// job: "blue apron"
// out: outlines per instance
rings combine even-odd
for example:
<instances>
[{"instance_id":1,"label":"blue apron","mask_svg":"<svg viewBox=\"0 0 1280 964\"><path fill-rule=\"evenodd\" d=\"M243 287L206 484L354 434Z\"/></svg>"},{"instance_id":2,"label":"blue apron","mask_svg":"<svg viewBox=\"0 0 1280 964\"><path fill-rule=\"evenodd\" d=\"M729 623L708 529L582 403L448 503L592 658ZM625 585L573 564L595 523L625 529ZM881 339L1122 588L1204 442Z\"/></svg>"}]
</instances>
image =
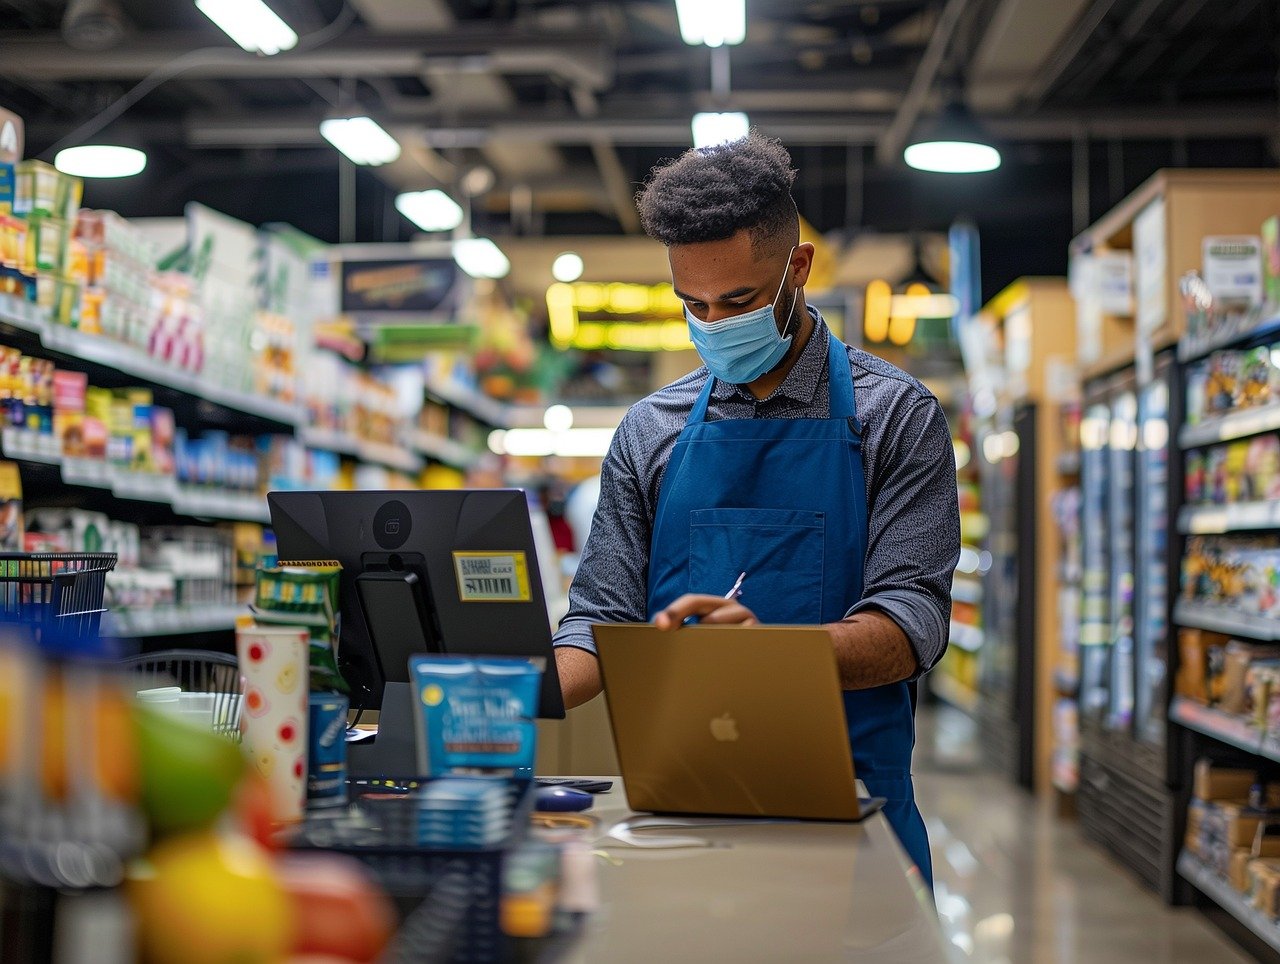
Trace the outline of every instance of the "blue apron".
<instances>
[{"instance_id":1,"label":"blue apron","mask_svg":"<svg viewBox=\"0 0 1280 964\"><path fill-rule=\"evenodd\" d=\"M824 419L738 419L705 421L714 378L709 377L675 445L660 490L650 552L647 605L650 619L684 593L723 595L743 570L747 573L740 600L764 624L822 624L839 621L862 597L867 535L867 498L852 378L846 347L832 335L829 339L830 418ZM927 832L915 803L911 775L915 717L906 682L843 693L848 730L856 772L872 795L888 798L885 815L927 882L933 886Z\"/></svg>"}]
</instances>

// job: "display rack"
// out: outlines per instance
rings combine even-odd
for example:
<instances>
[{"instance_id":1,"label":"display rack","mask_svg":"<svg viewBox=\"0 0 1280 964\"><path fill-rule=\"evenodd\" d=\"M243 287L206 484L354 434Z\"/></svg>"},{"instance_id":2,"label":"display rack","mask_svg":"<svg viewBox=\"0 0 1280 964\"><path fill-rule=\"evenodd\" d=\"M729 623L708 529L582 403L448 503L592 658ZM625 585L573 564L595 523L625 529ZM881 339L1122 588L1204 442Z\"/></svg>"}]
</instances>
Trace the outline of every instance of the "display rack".
<instances>
[{"instance_id":1,"label":"display rack","mask_svg":"<svg viewBox=\"0 0 1280 964\"><path fill-rule=\"evenodd\" d=\"M1272 404L1250 408L1205 420L1198 424L1184 426L1179 435L1179 444L1185 449L1238 439L1280 429L1280 404Z\"/></svg>"},{"instance_id":2,"label":"display rack","mask_svg":"<svg viewBox=\"0 0 1280 964\"><path fill-rule=\"evenodd\" d=\"M5 295L0 295L0 322L34 336L46 351L74 361L102 367L139 380L145 384L173 390L270 422L292 427L304 421L301 408L293 404L228 389L211 380L154 359L131 345L54 323L39 306Z\"/></svg>"},{"instance_id":3,"label":"display rack","mask_svg":"<svg viewBox=\"0 0 1280 964\"><path fill-rule=\"evenodd\" d=\"M1267 617L1231 611L1223 607L1180 601L1175 609L1174 620L1178 625L1234 635L1258 641L1280 641L1280 621Z\"/></svg>"},{"instance_id":4,"label":"display rack","mask_svg":"<svg viewBox=\"0 0 1280 964\"><path fill-rule=\"evenodd\" d=\"M1280 528L1280 502L1263 501L1238 503L1224 505L1184 506L1178 514L1178 529L1181 534L1188 535L1220 534Z\"/></svg>"},{"instance_id":5,"label":"display rack","mask_svg":"<svg viewBox=\"0 0 1280 964\"><path fill-rule=\"evenodd\" d=\"M1182 851L1177 862L1177 872L1199 891L1219 906L1266 944L1274 952L1280 955L1280 924L1253 906L1246 896L1235 890L1228 881L1192 853Z\"/></svg>"},{"instance_id":6,"label":"display rack","mask_svg":"<svg viewBox=\"0 0 1280 964\"><path fill-rule=\"evenodd\" d=\"M180 485L173 477L125 470L103 460L66 457L47 448L52 437L6 428L0 436L0 450L5 458L19 462L56 467L64 485L109 491L116 499L144 502L167 506L176 514L191 518L268 523L269 515L264 499L257 494Z\"/></svg>"},{"instance_id":7,"label":"display rack","mask_svg":"<svg viewBox=\"0 0 1280 964\"><path fill-rule=\"evenodd\" d=\"M453 439L433 433L419 430L410 434L410 445L421 455L463 469L470 468L480 460L481 454Z\"/></svg>"},{"instance_id":8,"label":"display rack","mask_svg":"<svg viewBox=\"0 0 1280 964\"><path fill-rule=\"evenodd\" d=\"M379 465L398 471L409 473L420 471L423 465L422 459L413 451L385 443L374 442L344 433L305 427L299 430L299 438L309 447L354 457L368 464Z\"/></svg>"},{"instance_id":9,"label":"display rack","mask_svg":"<svg viewBox=\"0 0 1280 964\"><path fill-rule=\"evenodd\" d=\"M451 382L436 378L427 378L425 388L427 393L450 405L462 409L481 421L496 427L504 427L508 425L510 418L508 407L474 388L457 382Z\"/></svg>"},{"instance_id":10,"label":"display rack","mask_svg":"<svg viewBox=\"0 0 1280 964\"><path fill-rule=\"evenodd\" d=\"M227 604L217 605L178 607L159 607L147 610L110 611L104 615L102 631L104 636L130 639L134 638L229 631L235 628L237 617L247 612L246 607Z\"/></svg>"}]
</instances>

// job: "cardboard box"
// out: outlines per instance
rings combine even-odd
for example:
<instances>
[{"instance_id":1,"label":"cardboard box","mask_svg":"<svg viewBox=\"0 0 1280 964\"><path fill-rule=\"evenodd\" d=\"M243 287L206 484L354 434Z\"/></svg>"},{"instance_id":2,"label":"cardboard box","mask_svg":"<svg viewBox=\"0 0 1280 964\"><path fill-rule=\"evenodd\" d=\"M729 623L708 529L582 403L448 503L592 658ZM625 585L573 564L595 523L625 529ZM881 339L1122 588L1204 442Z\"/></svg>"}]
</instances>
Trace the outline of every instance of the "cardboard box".
<instances>
[{"instance_id":1,"label":"cardboard box","mask_svg":"<svg viewBox=\"0 0 1280 964\"><path fill-rule=\"evenodd\" d=\"M1277 888L1280 888L1280 858L1255 858L1248 863L1248 873L1250 880L1249 894L1254 907L1272 917L1277 916Z\"/></svg>"},{"instance_id":2,"label":"cardboard box","mask_svg":"<svg viewBox=\"0 0 1280 964\"><path fill-rule=\"evenodd\" d=\"M1184 841L1186 849L1197 856L1204 856L1201 852L1201 835L1203 831L1204 814L1205 810L1209 805L1199 800L1192 800L1188 808L1186 831Z\"/></svg>"},{"instance_id":3,"label":"cardboard box","mask_svg":"<svg viewBox=\"0 0 1280 964\"><path fill-rule=\"evenodd\" d=\"M1255 770L1230 768L1216 766L1209 758L1201 758L1196 761L1194 772L1193 793L1194 797L1199 800L1244 803L1248 801L1250 789L1258 777Z\"/></svg>"},{"instance_id":4,"label":"cardboard box","mask_svg":"<svg viewBox=\"0 0 1280 964\"><path fill-rule=\"evenodd\" d=\"M1232 851L1228 879L1234 889L1243 894L1249 894L1251 882L1248 869L1251 861L1255 859L1250 849L1238 848Z\"/></svg>"}]
</instances>

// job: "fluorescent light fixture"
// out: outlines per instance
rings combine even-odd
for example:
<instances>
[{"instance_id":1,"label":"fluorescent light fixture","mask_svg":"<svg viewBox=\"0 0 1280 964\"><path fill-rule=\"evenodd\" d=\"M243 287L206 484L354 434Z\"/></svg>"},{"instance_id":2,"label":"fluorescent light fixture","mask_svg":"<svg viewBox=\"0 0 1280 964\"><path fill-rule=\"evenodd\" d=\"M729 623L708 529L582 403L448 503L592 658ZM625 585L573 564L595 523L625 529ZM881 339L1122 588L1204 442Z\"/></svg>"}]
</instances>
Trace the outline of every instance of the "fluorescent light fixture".
<instances>
[{"instance_id":1,"label":"fluorescent light fixture","mask_svg":"<svg viewBox=\"0 0 1280 964\"><path fill-rule=\"evenodd\" d=\"M561 404L549 406L544 415L544 425L550 432L562 432L569 431L574 425L574 414L570 408Z\"/></svg>"},{"instance_id":2,"label":"fluorescent light fixture","mask_svg":"<svg viewBox=\"0 0 1280 964\"><path fill-rule=\"evenodd\" d=\"M147 157L143 151L128 147L111 145L84 145L60 150L53 161L56 169L65 174L89 178L115 178L132 176L141 172L146 167Z\"/></svg>"},{"instance_id":3,"label":"fluorescent light fixture","mask_svg":"<svg viewBox=\"0 0 1280 964\"><path fill-rule=\"evenodd\" d=\"M742 44L746 34L745 0L675 0L682 40L687 44L713 47Z\"/></svg>"},{"instance_id":4,"label":"fluorescent light fixture","mask_svg":"<svg viewBox=\"0 0 1280 964\"><path fill-rule=\"evenodd\" d=\"M247 51L270 55L294 48L298 40L297 34L261 0L195 0L196 7L236 43Z\"/></svg>"},{"instance_id":5,"label":"fluorescent light fixture","mask_svg":"<svg viewBox=\"0 0 1280 964\"><path fill-rule=\"evenodd\" d=\"M1000 152L988 143L980 124L963 103L957 101L948 105L931 128L926 130L905 148L903 155L906 164L918 170L941 173L978 173L993 170L1001 166Z\"/></svg>"},{"instance_id":6,"label":"fluorescent light fixture","mask_svg":"<svg viewBox=\"0 0 1280 964\"><path fill-rule=\"evenodd\" d=\"M401 149L397 141L368 116L331 119L321 122L320 131L323 137L354 163L369 166L377 166L395 161L400 155Z\"/></svg>"},{"instance_id":7,"label":"fluorescent light fixture","mask_svg":"<svg viewBox=\"0 0 1280 964\"><path fill-rule=\"evenodd\" d=\"M744 112L705 112L694 114L691 125L694 148L711 147L745 138L749 133L749 118Z\"/></svg>"},{"instance_id":8,"label":"fluorescent light fixture","mask_svg":"<svg viewBox=\"0 0 1280 964\"><path fill-rule=\"evenodd\" d=\"M487 238L464 238L453 242L453 253L456 263L469 275L474 278L498 279L507 275L510 269L510 262L494 242Z\"/></svg>"},{"instance_id":9,"label":"fluorescent light fixture","mask_svg":"<svg viewBox=\"0 0 1280 964\"><path fill-rule=\"evenodd\" d=\"M580 255L574 252L564 252L557 256L553 263L552 274L556 281L564 283L570 283L579 279L584 271L584 262Z\"/></svg>"},{"instance_id":10,"label":"fluorescent light fixture","mask_svg":"<svg viewBox=\"0 0 1280 964\"><path fill-rule=\"evenodd\" d=\"M437 188L425 191L402 193L395 197L395 205L398 211L424 231L433 232L452 230L460 225L463 219L463 210L449 195Z\"/></svg>"},{"instance_id":11,"label":"fluorescent light fixture","mask_svg":"<svg viewBox=\"0 0 1280 964\"><path fill-rule=\"evenodd\" d=\"M1001 155L997 149L987 144L959 141L931 141L909 145L904 152L904 159L910 167L923 171L942 173L979 173L997 169L1001 163Z\"/></svg>"}]
</instances>

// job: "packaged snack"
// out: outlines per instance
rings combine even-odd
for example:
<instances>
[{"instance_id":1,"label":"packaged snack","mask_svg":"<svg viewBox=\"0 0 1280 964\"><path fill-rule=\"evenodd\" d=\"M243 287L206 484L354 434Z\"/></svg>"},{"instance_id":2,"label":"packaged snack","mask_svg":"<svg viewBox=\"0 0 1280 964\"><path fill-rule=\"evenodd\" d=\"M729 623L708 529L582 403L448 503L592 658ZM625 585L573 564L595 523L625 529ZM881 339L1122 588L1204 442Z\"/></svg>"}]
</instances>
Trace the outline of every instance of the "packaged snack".
<instances>
[{"instance_id":1,"label":"packaged snack","mask_svg":"<svg viewBox=\"0 0 1280 964\"><path fill-rule=\"evenodd\" d=\"M1248 407L1267 404L1271 399L1270 391L1273 378L1273 368L1271 360L1271 349L1267 346L1262 346L1243 352L1240 365L1240 377L1237 407Z\"/></svg>"},{"instance_id":2,"label":"packaged snack","mask_svg":"<svg viewBox=\"0 0 1280 964\"><path fill-rule=\"evenodd\" d=\"M1224 501L1230 505L1247 499L1246 469L1248 460L1249 442L1245 441L1236 441L1229 444L1226 449L1224 492Z\"/></svg>"},{"instance_id":3,"label":"packaged snack","mask_svg":"<svg viewBox=\"0 0 1280 964\"><path fill-rule=\"evenodd\" d=\"M24 542L22 489L19 468L15 462L0 462L0 551L14 552L22 550Z\"/></svg>"},{"instance_id":4,"label":"packaged snack","mask_svg":"<svg viewBox=\"0 0 1280 964\"><path fill-rule=\"evenodd\" d=\"M440 776L471 770L515 770L532 767L536 752L536 716L541 673L531 662L516 659L472 658L429 655L411 657L409 666L417 710L419 775Z\"/></svg>"},{"instance_id":5,"label":"packaged snack","mask_svg":"<svg viewBox=\"0 0 1280 964\"><path fill-rule=\"evenodd\" d=\"M252 610L257 622L267 625L288 625L308 628L311 644L310 659L312 691L349 693L349 689L338 668L337 651L340 634L339 588L341 567L335 562L309 562L283 562L276 567L259 569L256 574L256 585Z\"/></svg>"},{"instance_id":6,"label":"packaged snack","mask_svg":"<svg viewBox=\"0 0 1280 964\"><path fill-rule=\"evenodd\" d=\"M1198 505L1206 501L1205 486L1205 456L1201 450L1195 449L1186 453L1184 467L1184 495L1187 505Z\"/></svg>"},{"instance_id":7,"label":"packaged snack","mask_svg":"<svg viewBox=\"0 0 1280 964\"><path fill-rule=\"evenodd\" d=\"M1206 479L1209 501L1215 504L1224 504L1227 500L1228 485L1227 448L1223 446L1216 446L1208 450L1206 465Z\"/></svg>"},{"instance_id":8,"label":"packaged snack","mask_svg":"<svg viewBox=\"0 0 1280 964\"><path fill-rule=\"evenodd\" d=\"M1280 305L1280 216L1272 215L1263 222L1261 228L1264 292L1264 301L1270 305Z\"/></svg>"},{"instance_id":9,"label":"packaged snack","mask_svg":"<svg viewBox=\"0 0 1280 964\"><path fill-rule=\"evenodd\" d=\"M1273 498L1280 492L1280 439L1273 435L1263 435L1250 440L1246 468L1246 488L1245 499L1252 501L1261 501Z\"/></svg>"},{"instance_id":10,"label":"packaged snack","mask_svg":"<svg viewBox=\"0 0 1280 964\"><path fill-rule=\"evenodd\" d=\"M1240 378L1241 356L1239 352L1229 351L1219 351L1210 356L1205 389L1205 406L1204 411L1206 415L1219 415L1227 413L1236 405L1240 387Z\"/></svg>"}]
</instances>

